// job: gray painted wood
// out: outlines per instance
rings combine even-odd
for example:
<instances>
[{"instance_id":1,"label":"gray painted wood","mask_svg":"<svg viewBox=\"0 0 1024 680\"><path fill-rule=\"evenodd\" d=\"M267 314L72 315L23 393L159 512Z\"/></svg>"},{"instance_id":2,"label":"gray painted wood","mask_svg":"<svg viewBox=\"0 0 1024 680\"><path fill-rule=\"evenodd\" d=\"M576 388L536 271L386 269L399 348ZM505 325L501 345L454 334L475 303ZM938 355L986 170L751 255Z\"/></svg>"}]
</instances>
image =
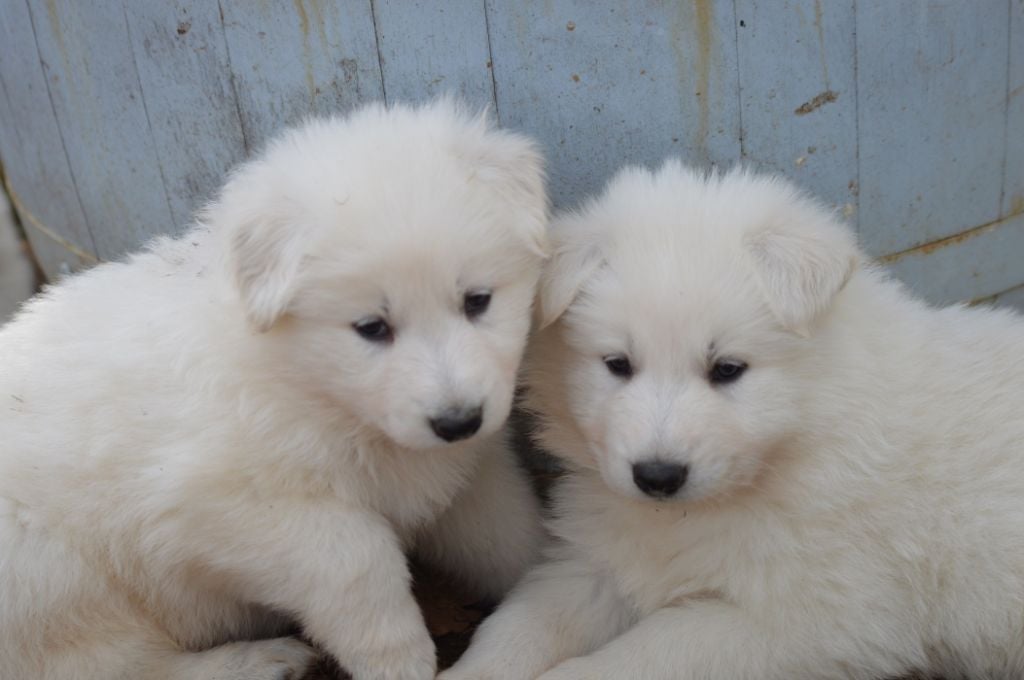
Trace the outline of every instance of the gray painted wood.
<instances>
[{"instance_id":1,"label":"gray painted wood","mask_svg":"<svg viewBox=\"0 0 1024 680\"><path fill-rule=\"evenodd\" d=\"M909 253L886 265L897 278L908 283L912 289L922 292L930 300L937 303L977 300L1013 288L1024 281L1024 215L1017 215L974 233L951 245Z\"/></svg>"},{"instance_id":2,"label":"gray painted wood","mask_svg":"<svg viewBox=\"0 0 1024 680\"><path fill-rule=\"evenodd\" d=\"M132 53L148 115L150 131L157 154L175 228L180 230L191 221L194 211L216 190L230 167L245 156L245 150L240 117L233 90L226 42L217 4L165 0L157 3L136 3L125 13Z\"/></svg>"},{"instance_id":3,"label":"gray painted wood","mask_svg":"<svg viewBox=\"0 0 1024 680\"><path fill-rule=\"evenodd\" d=\"M48 272L55 273L62 268L77 268L88 263L38 229L34 222L48 226L49 231L66 242L85 251L95 252L95 247L80 203L64 146L64 141L51 105L46 78L36 45L31 15L23 1L0 3L0 155L8 182L23 204L22 219L36 255Z\"/></svg>"},{"instance_id":4,"label":"gray painted wood","mask_svg":"<svg viewBox=\"0 0 1024 680\"><path fill-rule=\"evenodd\" d=\"M0 328L8 321L17 311L25 300L35 292L35 272L19 234L15 227L14 218L5 196L0 192Z\"/></svg>"},{"instance_id":5,"label":"gray painted wood","mask_svg":"<svg viewBox=\"0 0 1024 680\"><path fill-rule=\"evenodd\" d=\"M1015 308L1020 311L1024 311L1024 285L1021 285L997 295L993 298L992 302L999 306Z\"/></svg>"},{"instance_id":6,"label":"gray painted wood","mask_svg":"<svg viewBox=\"0 0 1024 680\"><path fill-rule=\"evenodd\" d=\"M420 101L443 94L455 94L472 106L480 108L493 107L494 97L484 4L481 0L457 0L450 2L439 2L428 0L375 0L373 4L385 96L388 102L407 101Z\"/></svg>"},{"instance_id":7,"label":"gray painted wood","mask_svg":"<svg viewBox=\"0 0 1024 680\"><path fill-rule=\"evenodd\" d=\"M856 84L853 0L784 0L780 1L737 0L737 44L739 61L743 156L752 166L784 174L840 210L856 226L858 190Z\"/></svg>"},{"instance_id":8,"label":"gray painted wood","mask_svg":"<svg viewBox=\"0 0 1024 680\"><path fill-rule=\"evenodd\" d=\"M0 153L37 253L49 274L81 264L66 247L104 258L116 257L154 234L177 231L221 183L227 168L259 147L270 134L311 114L339 113L370 100L421 100L443 93L459 94L475 106L492 105L501 124L537 136L549 156L550 184L556 206L575 206L625 163L654 165L673 155L700 166L746 164L786 174L848 215L871 253L884 258L911 287L937 301L986 298L1024 285L1024 246L1019 216L1024 213L1024 0L691 0L675 3L623 3L618 0L456 0L440 3L423 0L221 0L217 3L188 0L9 0L0 5Z\"/></svg>"},{"instance_id":9,"label":"gray painted wood","mask_svg":"<svg viewBox=\"0 0 1024 680\"><path fill-rule=\"evenodd\" d=\"M1009 41L1009 69L1007 86L1006 107L1007 122L1005 132L1005 173L1002 191L1002 216L1024 213L1024 0L1010 0Z\"/></svg>"},{"instance_id":10,"label":"gray painted wood","mask_svg":"<svg viewBox=\"0 0 1024 680\"><path fill-rule=\"evenodd\" d=\"M730 165L740 157L734 14L732 3L703 1L672 4L649 3L640 11L615 0L563 0L515 2L487 1L498 114L502 124L537 134L547 151L554 205L568 208L599 189L623 162L653 165L673 155L694 163Z\"/></svg>"},{"instance_id":11,"label":"gray painted wood","mask_svg":"<svg viewBox=\"0 0 1024 680\"><path fill-rule=\"evenodd\" d=\"M143 242L155 234L170 232L175 228L160 167L158 153L129 40L125 9L119 0L98 0L88 3L28 0L39 52L50 86L50 95L82 206L99 256L106 259L119 257L127 244Z\"/></svg>"},{"instance_id":12,"label":"gray painted wood","mask_svg":"<svg viewBox=\"0 0 1024 680\"><path fill-rule=\"evenodd\" d=\"M383 99L383 93L370 0L340 0L336 2L297 0L293 3L240 0L220 0L232 76L247 147L250 151L259 148L271 134L312 114L330 114L343 112L362 102Z\"/></svg>"},{"instance_id":13,"label":"gray painted wood","mask_svg":"<svg viewBox=\"0 0 1024 680\"><path fill-rule=\"evenodd\" d=\"M1005 105L1008 47L1007 0L930 0L926 2L893 2L889 0L858 0L856 12L858 115L860 166L860 232L864 243L872 254L891 253L943 238L999 218L1005 138Z\"/></svg>"}]
</instances>

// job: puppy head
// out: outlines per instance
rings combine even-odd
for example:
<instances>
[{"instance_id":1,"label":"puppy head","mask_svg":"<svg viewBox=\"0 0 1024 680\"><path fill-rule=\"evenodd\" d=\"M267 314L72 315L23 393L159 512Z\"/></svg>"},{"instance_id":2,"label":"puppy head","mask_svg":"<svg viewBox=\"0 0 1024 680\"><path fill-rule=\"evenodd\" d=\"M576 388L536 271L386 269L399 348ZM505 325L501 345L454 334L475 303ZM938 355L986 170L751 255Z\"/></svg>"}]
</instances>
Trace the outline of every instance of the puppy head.
<instances>
[{"instance_id":1,"label":"puppy head","mask_svg":"<svg viewBox=\"0 0 1024 680\"><path fill-rule=\"evenodd\" d=\"M204 218L213 230L223 233L230 286L248 324L267 347L274 347L277 372L399 445L423 449L495 431L507 417L530 318L530 308L545 251L547 206L540 153L527 139L491 128L482 116L470 116L444 99L423 108L369 106L346 119L314 120L277 138L261 157L236 173Z\"/></svg>"},{"instance_id":2,"label":"puppy head","mask_svg":"<svg viewBox=\"0 0 1024 680\"><path fill-rule=\"evenodd\" d=\"M692 501L722 497L753 484L772 464L773 452L801 426L801 397L816 390L816 376L805 363L815 336L859 257L852 236L825 211L780 180L741 172L703 177L673 162L654 173L632 168L620 173L597 200L552 224L554 254L543 275L539 314L543 326L528 359L528 405L541 415L541 441L581 467L597 469L609 488L631 497Z\"/></svg>"}]
</instances>

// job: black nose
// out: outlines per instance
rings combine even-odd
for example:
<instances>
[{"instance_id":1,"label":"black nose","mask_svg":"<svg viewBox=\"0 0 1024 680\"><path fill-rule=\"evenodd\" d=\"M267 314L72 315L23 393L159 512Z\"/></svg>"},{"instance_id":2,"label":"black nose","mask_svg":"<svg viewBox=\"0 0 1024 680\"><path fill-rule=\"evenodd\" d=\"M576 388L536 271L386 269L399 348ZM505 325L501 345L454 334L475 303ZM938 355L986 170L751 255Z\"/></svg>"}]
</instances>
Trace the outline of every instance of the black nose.
<instances>
[{"instance_id":1,"label":"black nose","mask_svg":"<svg viewBox=\"0 0 1024 680\"><path fill-rule=\"evenodd\" d=\"M478 407L470 409L451 409L434 418L429 421L432 429L437 436L447 442L452 442L468 438L478 431L482 423L482 407Z\"/></svg>"},{"instance_id":2,"label":"black nose","mask_svg":"<svg viewBox=\"0 0 1024 680\"><path fill-rule=\"evenodd\" d=\"M655 460L637 463L633 465L633 479L637 487L647 495L660 498L672 496L685 484L688 474L688 466Z\"/></svg>"}]
</instances>

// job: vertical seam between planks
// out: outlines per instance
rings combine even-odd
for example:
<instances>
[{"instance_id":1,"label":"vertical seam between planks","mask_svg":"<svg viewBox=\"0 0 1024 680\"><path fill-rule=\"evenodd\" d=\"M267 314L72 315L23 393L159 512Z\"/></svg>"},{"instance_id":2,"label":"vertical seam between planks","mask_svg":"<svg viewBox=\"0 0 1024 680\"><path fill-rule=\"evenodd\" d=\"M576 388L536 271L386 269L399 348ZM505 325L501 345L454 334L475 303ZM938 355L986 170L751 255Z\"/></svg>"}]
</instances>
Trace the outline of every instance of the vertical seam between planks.
<instances>
[{"instance_id":1,"label":"vertical seam between planks","mask_svg":"<svg viewBox=\"0 0 1024 680\"><path fill-rule=\"evenodd\" d=\"M241 107L234 70L232 63L230 44L226 35L226 29L222 4L220 0L217 1L218 9L221 26L221 31L224 44L227 63L229 81L234 100L236 116L238 120L239 128L241 133L244 153L247 158L250 156L251 148Z\"/></svg>"},{"instance_id":2,"label":"vertical seam between planks","mask_svg":"<svg viewBox=\"0 0 1024 680\"><path fill-rule=\"evenodd\" d=\"M856 193L854 197L855 211L854 228L859 237L861 230L861 166L860 157L861 149L860 116L859 77L859 65L858 16L857 0L851 0L853 12L853 65L854 77L853 86L854 90L855 158Z\"/></svg>"},{"instance_id":3,"label":"vertical seam between planks","mask_svg":"<svg viewBox=\"0 0 1024 680\"><path fill-rule=\"evenodd\" d=\"M737 0L733 0L734 24L734 42L736 62L736 71L737 79L736 83L737 97L737 112L739 129L738 136L740 155L741 160L746 159L745 145L744 143L745 133L743 125L743 115L742 82L739 39L739 23L740 19L737 6Z\"/></svg>"},{"instance_id":4,"label":"vertical seam between planks","mask_svg":"<svg viewBox=\"0 0 1024 680\"><path fill-rule=\"evenodd\" d=\"M1012 6L1014 0L1007 0L1007 46L1006 69L1006 84L1003 102L1004 108L1004 137L1001 188L997 213L1000 219L1004 216L1005 199L1007 188L1007 177L1009 134L1009 120L1011 105L1010 96L1011 60L1013 40L1013 33L1011 29L1013 17Z\"/></svg>"},{"instance_id":5,"label":"vertical seam between planks","mask_svg":"<svg viewBox=\"0 0 1024 680\"><path fill-rule=\"evenodd\" d=\"M495 74L495 62L491 39L491 32L489 18L488 4L487 0L482 0L488 53L489 68L488 68L492 85L492 97L496 121L499 126L501 125L501 117L498 102L498 93Z\"/></svg>"},{"instance_id":6,"label":"vertical seam between planks","mask_svg":"<svg viewBox=\"0 0 1024 680\"><path fill-rule=\"evenodd\" d=\"M73 189L79 204L79 212L82 216L85 228L89 238L92 252L99 256L99 252L96 243L95 236L82 200L81 194L67 148L64 132L55 106L49 80L40 49L37 30L35 24L35 20L29 0L25 0L33 33L33 37L37 50L37 55L51 109L60 139Z\"/></svg>"},{"instance_id":7,"label":"vertical seam between planks","mask_svg":"<svg viewBox=\"0 0 1024 680\"><path fill-rule=\"evenodd\" d=\"M172 231L183 225L178 224L171 203L159 145L154 138L152 125L144 90L139 72L132 33L129 20L127 7L122 3L128 45L132 58L132 66L135 73L141 102L147 125L147 129L153 148L154 155L156 159L157 167L161 180L165 200L171 225ZM133 225L137 228L142 225Z\"/></svg>"},{"instance_id":8,"label":"vertical seam between planks","mask_svg":"<svg viewBox=\"0 0 1024 680\"><path fill-rule=\"evenodd\" d=\"M388 104L388 99L385 80L383 70L383 63L380 34L378 26L376 11L376 0L369 0L371 16L374 30L375 42L381 85L381 90L385 106Z\"/></svg>"}]
</instances>

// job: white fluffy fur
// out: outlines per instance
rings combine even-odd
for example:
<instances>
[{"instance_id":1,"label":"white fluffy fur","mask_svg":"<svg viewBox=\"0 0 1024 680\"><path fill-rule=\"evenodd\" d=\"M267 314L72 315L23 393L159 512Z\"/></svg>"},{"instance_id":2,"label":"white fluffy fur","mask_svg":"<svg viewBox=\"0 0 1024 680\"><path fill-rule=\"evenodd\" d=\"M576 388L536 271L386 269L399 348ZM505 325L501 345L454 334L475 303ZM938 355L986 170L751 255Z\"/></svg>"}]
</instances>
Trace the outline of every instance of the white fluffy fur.
<instances>
[{"instance_id":1,"label":"white fluffy fur","mask_svg":"<svg viewBox=\"0 0 1024 680\"><path fill-rule=\"evenodd\" d=\"M544 278L542 316L551 322L527 352L529 405L541 415L540 441L575 470L558 492L553 530L560 540L546 564L536 567L483 625L466 656L442 678L580 680L634 678L760 680L887 677L918 669L952 678L1024 678L1024 319L1007 311L961 307L934 309L914 299L881 272L863 264L852 237L833 217L780 180L739 172L705 178L670 162L655 174L628 168L584 210L555 221L556 256ZM661 502L644 497L631 481L630 464L654 456L690 465L690 478L675 499ZM736 383L712 385L707 374L716 357L746 360L750 368ZM628 353L636 371L628 381L608 373L601 356Z\"/></svg>"},{"instance_id":2,"label":"white fluffy fur","mask_svg":"<svg viewBox=\"0 0 1024 680\"><path fill-rule=\"evenodd\" d=\"M540 535L536 504L505 443L502 427L509 411L545 247L546 206L540 158L533 145L443 101L420 109L368 107L345 119L315 120L282 135L257 159L239 168L197 226L176 240L164 239L124 263L105 264L47 290L0 332L0 675L27 680L270 680L301 672L312 652L297 640L243 641L282 634L291 616L360 680L425 680L435 673L434 649L411 593L404 550L414 550L485 594L500 595L525 569ZM427 420L450 406L483 403L483 427L469 440L447 445L432 433ZM358 336L352 324L371 314L386 317L395 330L393 343L374 344ZM482 286L494 291L488 312L471 322L462 312L463 293Z\"/></svg>"}]
</instances>

